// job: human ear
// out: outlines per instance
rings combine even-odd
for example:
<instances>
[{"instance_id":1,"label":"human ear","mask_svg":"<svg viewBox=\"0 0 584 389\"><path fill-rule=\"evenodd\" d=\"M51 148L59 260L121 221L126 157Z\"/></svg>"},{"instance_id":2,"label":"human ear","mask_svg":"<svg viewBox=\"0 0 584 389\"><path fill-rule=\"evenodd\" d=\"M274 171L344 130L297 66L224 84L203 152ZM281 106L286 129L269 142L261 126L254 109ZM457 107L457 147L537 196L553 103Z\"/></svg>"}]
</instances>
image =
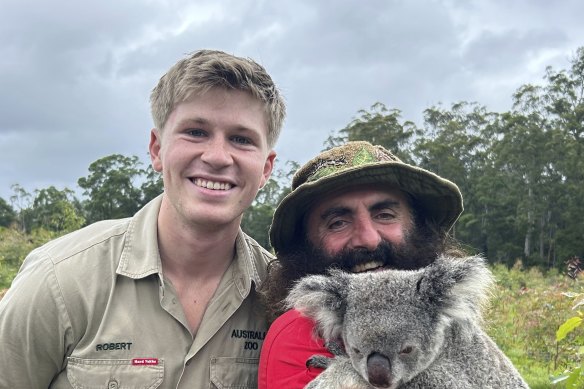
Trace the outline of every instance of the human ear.
<instances>
[{"instance_id":1,"label":"human ear","mask_svg":"<svg viewBox=\"0 0 584 389\"><path fill-rule=\"evenodd\" d=\"M149 152L152 164L153 169L158 172L162 172L161 148L161 135L159 131L155 128L153 128L150 133Z\"/></svg>"}]
</instances>

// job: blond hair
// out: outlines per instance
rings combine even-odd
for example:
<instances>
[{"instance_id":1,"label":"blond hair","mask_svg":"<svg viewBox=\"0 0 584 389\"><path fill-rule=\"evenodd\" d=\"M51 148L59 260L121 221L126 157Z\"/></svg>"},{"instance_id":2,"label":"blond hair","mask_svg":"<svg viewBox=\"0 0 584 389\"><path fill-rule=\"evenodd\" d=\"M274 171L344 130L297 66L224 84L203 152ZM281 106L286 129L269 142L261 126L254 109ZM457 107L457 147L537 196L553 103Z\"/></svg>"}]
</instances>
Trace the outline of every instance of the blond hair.
<instances>
[{"instance_id":1,"label":"blond hair","mask_svg":"<svg viewBox=\"0 0 584 389\"><path fill-rule=\"evenodd\" d=\"M285 103L283 97L269 75L263 67L251 59L239 57L215 50L199 50L180 60L174 65L169 70L165 75L161 77L157 85L152 91L150 98L152 116L156 129L162 130L169 116L176 105L183 102L194 94L202 94L215 87L241 90L247 92L264 104L268 127L267 141L270 148L274 146L279 136L286 113Z\"/></svg>"}]
</instances>

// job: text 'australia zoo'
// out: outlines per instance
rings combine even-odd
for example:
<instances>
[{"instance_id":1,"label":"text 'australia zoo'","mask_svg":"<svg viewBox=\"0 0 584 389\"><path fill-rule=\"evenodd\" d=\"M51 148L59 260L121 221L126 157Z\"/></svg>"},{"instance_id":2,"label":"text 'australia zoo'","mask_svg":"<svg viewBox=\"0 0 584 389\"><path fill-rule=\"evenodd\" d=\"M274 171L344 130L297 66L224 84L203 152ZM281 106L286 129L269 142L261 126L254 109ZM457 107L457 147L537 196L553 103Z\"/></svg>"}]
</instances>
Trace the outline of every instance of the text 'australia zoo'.
<instances>
[{"instance_id":1,"label":"text 'australia zoo'","mask_svg":"<svg viewBox=\"0 0 584 389\"><path fill-rule=\"evenodd\" d=\"M233 329L231 338L247 339L252 340L258 340L263 341L265 337L266 333L265 331L261 331L245 330ZM244 347L245 350L258 350L259 348L258 342L252 341L246 341Z\"/></svg>"}]
</instances>

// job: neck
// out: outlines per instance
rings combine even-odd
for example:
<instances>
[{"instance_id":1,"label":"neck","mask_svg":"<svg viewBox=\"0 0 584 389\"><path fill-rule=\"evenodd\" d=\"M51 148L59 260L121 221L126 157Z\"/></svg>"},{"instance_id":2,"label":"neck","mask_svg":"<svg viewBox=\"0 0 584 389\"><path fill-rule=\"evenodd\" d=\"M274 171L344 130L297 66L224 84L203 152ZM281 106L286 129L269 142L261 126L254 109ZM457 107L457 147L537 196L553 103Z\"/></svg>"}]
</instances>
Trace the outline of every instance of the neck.
<instances>
[{"instance_id":1,"label":"neck","mask_svg":"<svg viewBox=\"0 0 584 389\"><path fill-rule=\"evenodd\" d=\"M164 274L173 275L180 278L203 278L212 276L218 273L222 274L231 262L235 253L235 243L239 228L239 223L234 223L224 226L205 226L183 223L171 217L169 212L163 212L164 202L158 218L158 238L159 250Z\"/></svg>"}]
</instances>

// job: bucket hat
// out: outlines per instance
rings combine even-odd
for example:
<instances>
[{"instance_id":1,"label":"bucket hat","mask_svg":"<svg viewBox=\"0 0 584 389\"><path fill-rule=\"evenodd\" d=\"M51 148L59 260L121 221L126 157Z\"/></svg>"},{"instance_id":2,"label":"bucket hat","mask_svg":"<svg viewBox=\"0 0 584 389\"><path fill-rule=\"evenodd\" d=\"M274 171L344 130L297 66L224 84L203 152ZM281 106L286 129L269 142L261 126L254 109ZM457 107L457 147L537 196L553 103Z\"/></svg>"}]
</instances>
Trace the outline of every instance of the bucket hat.
<instances>
[{"instance_id":1,"label":"bucket hat","mask_svg":"<svg viewBox=\"0 0 584 389\"><path fill-rule=\"evenodd\" d=\"M463 200L459 189L454 183L427 170L405 163L383 147L362 141L354 141L325 151L309 161L296 172L292 181L292 191L282 201L275 210L270 230L270 242L276 253L286 250L304 238L303 221L306 212L318 201L328 195L350 187L374 184L383 185L406 192L415 200L415 204L421 208L426 218L431 219L441 228L446 231L451 229L463 210Z\"/></svg>"}]
</instances>

